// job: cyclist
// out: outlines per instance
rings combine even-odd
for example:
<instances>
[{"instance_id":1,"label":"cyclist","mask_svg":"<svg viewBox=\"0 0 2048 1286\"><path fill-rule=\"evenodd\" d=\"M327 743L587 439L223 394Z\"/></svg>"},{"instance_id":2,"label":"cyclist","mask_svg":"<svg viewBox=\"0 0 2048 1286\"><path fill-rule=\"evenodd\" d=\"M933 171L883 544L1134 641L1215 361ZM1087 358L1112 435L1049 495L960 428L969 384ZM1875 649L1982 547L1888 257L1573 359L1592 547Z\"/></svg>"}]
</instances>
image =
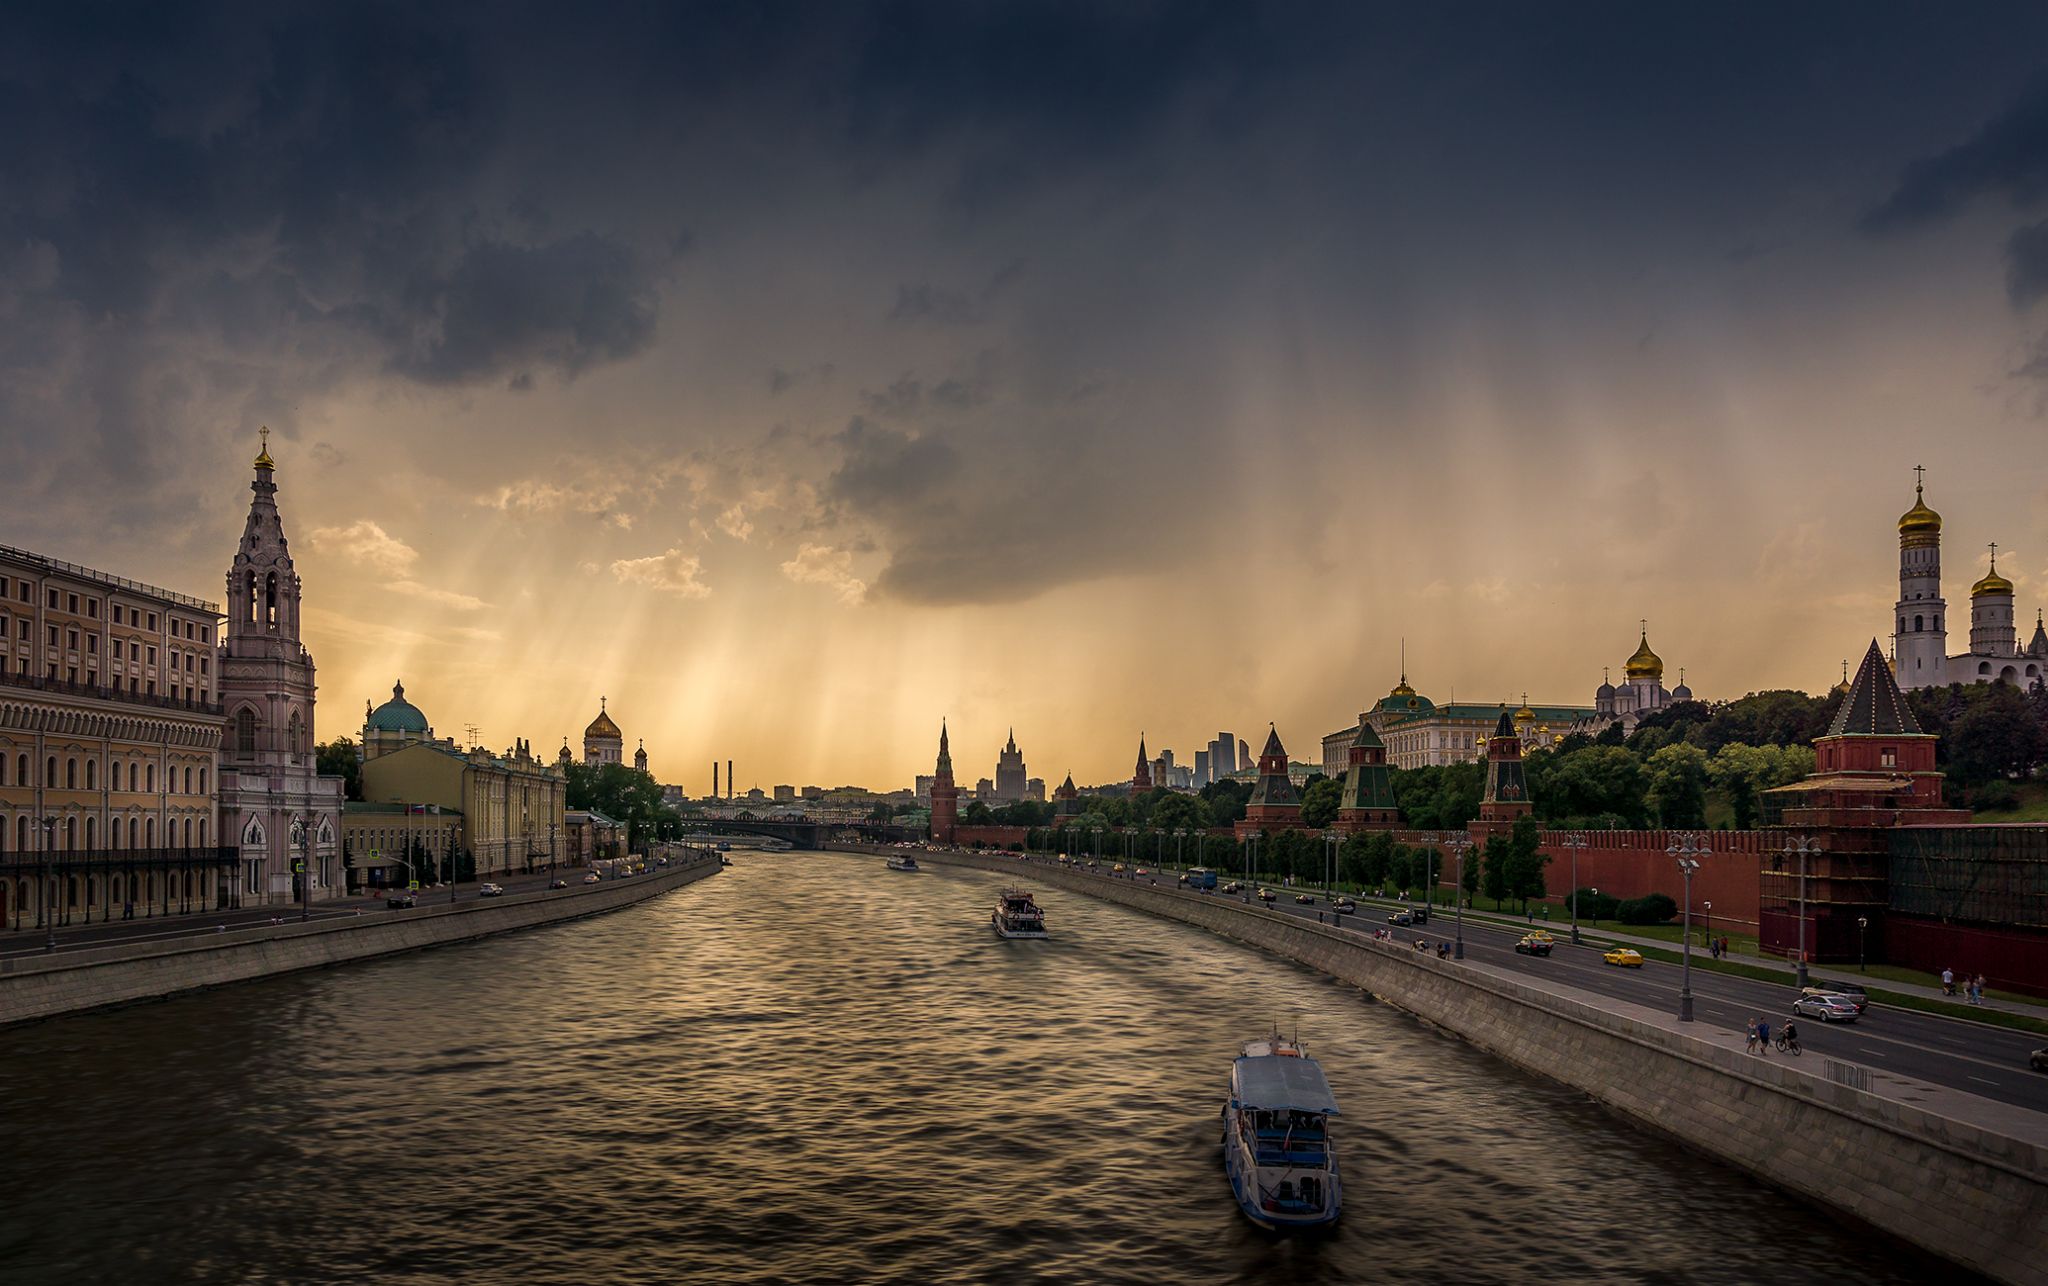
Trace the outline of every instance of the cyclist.
<instances>
[{"instance_id":1,"label":"cyclist","mask_svg":"<svg viewBox=\"0 0 2048 1286\"><path fill-rule=\"evenodd\" d=\"M1778 1046L1781 1050L1797 1054L1800 1050L1799 1042L1795 1024L1792 1019L1788 1017L1783 1026L1778 1041Z\"/></svg>"}]
</instances>

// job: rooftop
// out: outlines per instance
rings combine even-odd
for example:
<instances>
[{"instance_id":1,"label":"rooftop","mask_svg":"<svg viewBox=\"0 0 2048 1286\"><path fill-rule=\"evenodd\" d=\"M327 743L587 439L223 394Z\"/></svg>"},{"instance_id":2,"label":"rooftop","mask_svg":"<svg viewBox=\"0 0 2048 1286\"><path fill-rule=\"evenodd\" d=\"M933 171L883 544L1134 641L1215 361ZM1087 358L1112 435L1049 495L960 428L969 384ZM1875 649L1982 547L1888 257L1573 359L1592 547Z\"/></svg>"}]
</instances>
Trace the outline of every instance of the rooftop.
<instances>
[{"instance_id":1,"label":"rooftop","mask_svg":"<svg viewBox=\"0 0 2048 1286\"><path fill-rule=\"evenodd\" d=\"M0 556L34 568L47 574L52 573L159 600L218 618L223 616L217 604L144 583L131 580L10 546L0 545Z\"/></svg>"}]
</instances>

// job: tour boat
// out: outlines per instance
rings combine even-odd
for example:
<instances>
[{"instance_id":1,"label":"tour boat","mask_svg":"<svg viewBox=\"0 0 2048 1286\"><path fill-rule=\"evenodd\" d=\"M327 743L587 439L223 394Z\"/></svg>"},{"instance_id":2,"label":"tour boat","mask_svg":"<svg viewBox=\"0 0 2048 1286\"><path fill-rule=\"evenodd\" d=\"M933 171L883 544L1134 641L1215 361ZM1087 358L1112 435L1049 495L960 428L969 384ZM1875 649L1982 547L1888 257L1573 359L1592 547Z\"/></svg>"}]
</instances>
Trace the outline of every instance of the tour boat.
<instances>
[{"instance_id":1,"label":"tour boat","mask_svg":"<svg viewBox=\"0 0 2048 1286\"><path fill-rule=\"evenodd\" d=\"M891 855L886 861L887 868L894 871L915 872L921 870L914 857L908 854Z\"/></svg>"},{"instance_id":2,"label":"tour boat","mask_svg":"<svg viewBox=\"0 0 2048 1286\"><path fill-rule=\"evenodd\" d=\"M1007 888L1000 894L991 916L991 923L997 935L1003 938L1045 938L1049 936L1044 925L1043 913L1036 905L1031 894L1021 889Z\"/></svg>"},{"instance_id":3,"label":"tour boat","mask_svg":"<svg viewBox=\"0 0 2048 1286\"><path fill-rule=\"evenodd\" d=\"M1320 1065L1304 1053L1299 1043L1276 1035L1247 1043L1233 1065L1223 1140L1225 1167L1235 1196L1248 1219L1267 1229L1305 1228L1333 1223L1339 1215L1341 1195L1338 1167L1328 1132L1328 1119L1339 1111Z\"/></svg>"}]
</instances>

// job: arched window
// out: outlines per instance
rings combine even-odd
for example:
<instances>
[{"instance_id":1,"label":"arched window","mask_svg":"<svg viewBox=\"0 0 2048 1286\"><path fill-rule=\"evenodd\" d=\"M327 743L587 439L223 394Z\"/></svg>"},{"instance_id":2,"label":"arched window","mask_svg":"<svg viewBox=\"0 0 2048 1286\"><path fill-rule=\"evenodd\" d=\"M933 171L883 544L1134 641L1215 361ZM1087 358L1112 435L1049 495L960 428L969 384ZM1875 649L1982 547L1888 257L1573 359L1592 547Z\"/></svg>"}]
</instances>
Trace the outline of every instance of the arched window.
<instances>
[{"instance_id":1,"label":"arched window","mask_svg":"<svg viewBox=\"0 0 2048 1286\"><path fill-rule=\"evenodd\" d=\"M22 786L30 785L29 761L26 754L22 754L17 757L16 768L16 784Z\"/></svg>"},{"instance_id":2,"label":"arched window","mask_svg":"<svg viewBox=\"0 0 2048 1286\"><path fill-rule=\"evenodd\" d=\"M235 720L237 754L244 756L254 755L256 749L256 719L252 710L245 708L237 712Z\"/></svg>"},{"instance_id":3,"label":"arched window","mask_svg":"<svg viewBox=\"0 0 2048 1286\"><path fill-rule=\"evenodd\" d=\"M155 773L155 764L151 763L146 766L145 777L145 790L153 792L155 789L154 779Z\"/></svg>"},{"instance_id":4,"label":"arched window","mask_svg":"<svg viewBox=\"0 0 2048 1286\"><path fill-rule=\"evenodd\" d=\"M1897 632L1902 634L1906 632L1905 625L1905 617L1900 617L1898 623L1898 630Z\"/></svg>"},{"instance_id":5,"label":"arched window","mask_svg":"<svg viewBox=\"0 0 2048 1286\"><path fill-rule=\"evenodd\" d=\"M1913 630L1920 633L1923 629L1923 617L1916 615L1913 619Z\"/></svg>"},{"instance_id":6,"label":"arched window","mask_svg":"<svg viewBox=\"0 0 2048 1286\"><path fill-rule=\"evenodd\" d=\"M1991 666L1989 662L1980 662L1978 673L1981 675L1988 675L1991 671Z\"/></svg>"},{"instance_id":7,"label":"arched window","mask_svg":"<svg viewBox=\"0 0 2048 1286\"><path fill-rule=\"evenodd\" d=\"M208 789L208 769L203 765L199 770L199 793L203 795L207 793Z\"/></svg>"},{"instance_id":8,"label":"arched window","mask_svg":"<svg viewBox=\"0 0 2048 1286\"><path fill-rule=\"evenodd\" d=\"M1933 619L1933 629L1938 632L1942 629L1941 618L1938 614Z\"/></svg>"},{"instance_id":9,"label":"arched window","mask_svg":"<svg viewBox=\"0 0 2048 1286\"><path fill-rule=\"evenodd\" d=\"M77 817L66 817L63 830L64 836L63 846L64 851L77 851Z\"/></svg>"},{"instance_id":10,"label":"arched window","mask_svg":"<svg viewBox=\"0 0 2048 1286\"><path fill-rule=\"evenodd\" d=\"M88 816L85 820L85 849L89 852L96 848L96 817Z\"/></svg>"},{"instance_id":11,"label":"arched window","mask_svg":"<svg viewBox=\"0 0 2048 1286\"><path fill-rule=\"evenodd\" d=\"M97 788L96 773L97 759L87 759L86 764L86 789L92 790Z\"/></svg>"},{"instance_id":12,"label":"arched window","mask_svg":"<svg viewBox=\"0 0 2048 1286\"><path fill-rule=\"evenodd\" d=\"M278 586L276 572L266 575L264 593L264 624L268 630L275 631L278 627Z\"/></svg>"},{"instance_id":13,"label":"arched window","mask_svg":"<svg viewBox=\"0 0 2048 1286\"><path fill-rule=\"evenodd\" d=\"M199 820L199 843L202 848L206 846L208 841L208 820L203 817Z\"/></svg>"},{"instance_id":14,"label":"arched window","mask_svg":"<svg viewBox=\"0 0 2048 1286\"><path fill-rule=\"evenodd\" d=\"M193 847L193 828L194 824L192 819L188 817L184 822L184 846L188 848Z\"/></svg>"},{"instance_id":15,"label":"arched window","mask_svg":"<svg viewBox=\"0 0 2048 1286\"><path fill-rule=\"evenodd\" d=\"M54 788L57 780L57 760L53 755L47 758L44 784L46 788Z\"/></svg>"},{"instance_id":16,"label":"arched window","mask_svg":"<svg viewBox=\"0 0 2048 1286\"><path fill-rule=\"evenodd\" d=\"M7 786L7 777L8 769L12 761L6 756L0 754L0 786Z\"/></svg>"},{"instance_id":17,"label":"arched window","mask_svg":"<svg viewBox=\"0 0 2048 1286\"><path fill-rule=\"evenodd\" d=\"M156 819L152 817L145 821L145 847L156 848Z\"/></svg>"},{"instance_id":18,"label":"arched window","mask_svg":"<svg viewBox=\"0 0 2048 1286\"><path fill-rule=\"evenodd\" d=\"M194 769L188 766L184 770L184 793L189 794L193 793L194 773Z\"/></svg>"},{"instance_id":19,"label":"arched window","mask_svg":"<svg viewBox=\"0 0 2048 1286\"><path fill-rule=\"evenodd\" d=\"M134 848L139 847L138 840L140 820L131 816L128 826L128 848Z\"/></svg>"},{"instance_id":20,"label":"arched window","mask_svg":"<svg viewBox=\"0 0 2048 1286\"><path fill-rule=\"evenodd\" d=\"M29 849L29 819L25 814L17 817L16 838L16 851L26 853Z\"/></svg>"},{"instance_id":21,"label":"arched window","mask_svg":"<svg viewBox=\"0 0 2048 1286\"><path fill-rule=\"evenodd\" d=\"M77 789L77 762L75 758L66 758L65 785L66 790Z\"/></svg>"}]
</instances>

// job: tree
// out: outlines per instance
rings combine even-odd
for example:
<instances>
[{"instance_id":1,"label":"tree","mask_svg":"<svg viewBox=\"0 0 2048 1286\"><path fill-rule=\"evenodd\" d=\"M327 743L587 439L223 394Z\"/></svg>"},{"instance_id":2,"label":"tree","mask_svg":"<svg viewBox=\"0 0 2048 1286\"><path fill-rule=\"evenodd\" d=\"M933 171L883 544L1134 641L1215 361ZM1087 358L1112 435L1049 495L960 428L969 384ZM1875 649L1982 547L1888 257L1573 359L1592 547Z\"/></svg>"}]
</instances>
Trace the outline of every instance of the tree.
<instances>
[{"instance_id":1,"label":"tree","mask_svg":"<svg viewBox=\"0 0 2048 1286\"><path fill-rule=\"evenodd\" d=\"M1509 875L1513 846L1511 837L1496 834L1488 837L1483 850L1483 875L1481 885L1484 894L1498 905L1508 897L1511 887Z\"/></svg>"},{"instance_id":2,"label":"tree","mask_svg":"<svg viewBox=\"0 0 2048 1286\"><path fill-rule=\"evenodd\" d=\"M2008 684L1983 685L1950 725L1949 772L1966 787L2028 775L2044 757L2044 733L2028 698Z\"/></svg>"},{"instance_id":3,"label":"tree","mask_svg":"<svg viewBox=\"0 0 2048 1286\"><path fill-rule=\"evenodd\" d=\"M1540 831L1533 817L1524 816L1515 821L1510 835L1506 874L1509 892L1520 899L1526 912L1529 899L1543 897L1546 891L1544 868L1551 859L1541 851Z\"/></svg>"},{"instance_id":4,"label":"tree","mask_svg":"<svg viewBox=\"0 0 2048 1286\"><path fill-rule=\"evenodd\" d=\"M1549 788L1559 796L1552 817L1579 820L1610 819L1626 826L1640 826L1645 819L1642 763L1623 746L1600 744L1560 759L1554 772L1549 774Z\"/></svg>"},{"instance_id":5,"label":"tree","mask_svg":"<svg viewBox=\"0 0 2048 1286\"><path fill-rule=\"evenodd\" d=\"M1226 779L1209 784L1201 789L1199 798L1209 805L1214 826L1229 826L1245 817L1246 803L1252 788L1249 784Z\"/></svg>"},{"instance_id":6,"label":"tree","mask_svg":"<svg viewBox=\"0 0 2048 1286\"><path fill-rule=\"evenodd\" d=\"M1332 778L1315 778L1302 792L1301 815L1303 824L1311 829L1322 830L1333 824L1338 811L1342 792L1342 782Z\"/></svg>"},{"instance_id":7,"label":"tree","mask_svg":"<svg viewBox=\"0 0 2048 1286\"><path fill-rule=\"evenodd\" d=\"M337 776L343 779L345 800L362 801L360 764L357 747L349 738L344 736L316 746L316 772L322 776Z\"/></svg>"},{"instance_id":8,"label":"tree","mask_svg":"<svg viewBox=\"0 0 2048 1286\"><path fill-rule=\"evenodd\" d=\"M1707 753L1694 745L1680 742L1663 746L1649 756L1646 767L1646 802L1656 813L1661 825L1668 828L1704 826L1705 822L1706 791L1709 779L1709 761Z\"/></svg>"},{"instance_id":9,"label":"tree","mask_svg":"<svg viewBox=\"0 0 2048 1286\"><path fill-rule=\"evenodd\" d=\"M977 799L969 803L960 818L964 824L972 826L986 826L994 823L994 810L986 802Z\"/></svg>"},{"instance_id":10,"label":"tree","mask_svg":"<svg viewBox=\"0 0 2048 1286\"><path fill-rule=\"evenodd\" d=\"M1814 755L1810 748L1797 746L1755 746L1733 742L1716 752L1709 763L1709 779L1726 795L1733 810L1735 829L1749 829L1754 826L1764 791L1795 781L1813 771Z\"/></svg>"},{"instance_id":11,"label":"tree","mask_svg":"<svg viewBox=\"0 0 2048 1286\"><path fill-rule=\"evenodd\" d=\"M1469 899L1480 892L1482 875L1480 862L1467 861L1464 865L1464 869L1462 873L1462 889Z\"/></svg>"}]
</instances>

